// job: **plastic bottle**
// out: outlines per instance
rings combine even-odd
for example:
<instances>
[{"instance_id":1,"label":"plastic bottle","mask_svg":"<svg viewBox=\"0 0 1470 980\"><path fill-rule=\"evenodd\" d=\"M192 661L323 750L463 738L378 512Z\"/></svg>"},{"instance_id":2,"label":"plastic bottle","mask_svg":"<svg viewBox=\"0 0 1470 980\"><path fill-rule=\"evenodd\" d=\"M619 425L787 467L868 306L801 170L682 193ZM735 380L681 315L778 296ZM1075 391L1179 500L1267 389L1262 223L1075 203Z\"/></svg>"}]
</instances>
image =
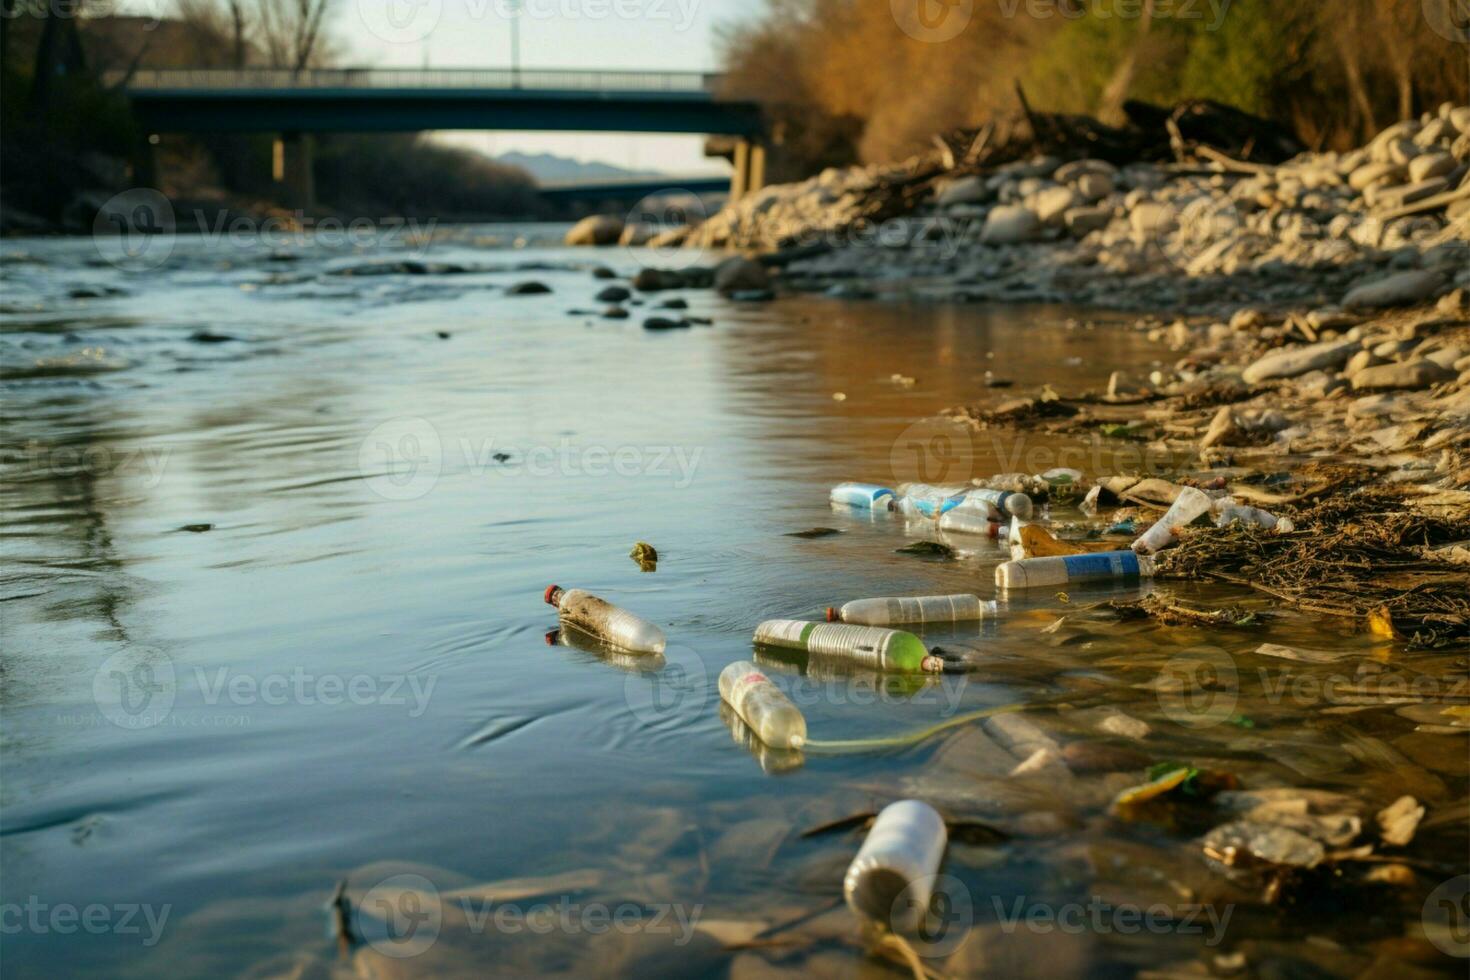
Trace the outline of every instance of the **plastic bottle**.
<instances>
[{"instance_id":1,"label":"plastic bottle","mask_svg":"<svg viewBox=\"0 0 1470 980\"><path fill-rule=\"evenodd\" d=\"M844 898L853 911L902 935L915 935L929 912L934 882L947 845L947 832L943 819L932 807L922 801L904 800L889 805L881 811L858 853L849 866L844 879Z\"/></svg>"},{"instance_id":2,"label":"plastic bottle","mask_svg":"<svg viewBox=\"0 0 1470 980\"><path fill-rule=\"evenodd\" d=\"M1218 526L1224 528L1237 521L1250 525L1254 525L1269 531L1288 533L1294 530L1294 523L1288 518L1276 516L1264 510L1238 503L1231 498L1225 498L1214 503L1215 522Z\"/></svg>"},{"instance_id":3,"label":"plastic bottle","mask_svg":"<svg viewBox=\"0 0 1470 980\"><path fill-rule=\"evenodd\" d=\"M908 516L920 516L932 519L942 516L960 506L964 501L967 488L961 487L941 487L922 484L902 484L899 488L901 495L898 501L898 510Z\"/></svg>"},{"instance_id":4,"label":"plastic bottle","mask_svg":"<svg viewBox=\"0 0 1470 980\"><path fill-rule=\"evenodd\" d=\"M857 483L844 483L833 488L830 495L831 503L869 509L889 509L896 495L893 490L881 486Z\"/></svg>"},{"instance_id":5,"label":"plastic bottle","mask_svg":"<svg viewBox=\"0 0 1470 980\"><path fill-rule=\"evenodd\" d=\"M1155 554L1175 542L1174 529L1187 526L1201 516L1211 511L1213 500L1198 488L1184 487L1164 517L1141 535L1133 544L1133 550L1141 554Z\"/></svg>"},{"instance_id":6,"label":"plastic bottle","mask_svg":"<svg viewBox=\"0 0 1470 980\"><path fill-rule=\"evenodd\" d=\"M759 625L755 631L754 642L768 646L805 651L811 654L845 658L854 663L874 669L901 672L940 673L943 669L943 658L931 655L922 642L910 633L874 627L785 620L772 620Z\"/></svg>"},{"instance_id":7,"label":"plastic bottle","mask_svg":"<svg viewBox=\"0 0 1470 980\"><path fill-rule=\"evenodd\" d=\"M828 621L867 626L884 626L897 624L949 623L982 620L996 615L998 607L995 601L982 601L978 596L967 594L921 597L878 598L851 601L838 608L829 608L827 612Z\"/></svg>"},{"instance_id":8,"label":"plastic bottle","mask_svg":"<svg viewBox=\"0 0 1470 980\"><path fill-rule=\"evenodd\" d=\"M780 749L799 749L807 740L806 722L800 711L786 696L756 665L747 661L737 661L727 666L721 673L718 683L721 696L759 739L768 746Z\"/></svg>"},{"instance_id":9,"label":"plastic bottle","mask_svg":"<svg viewBox=\"0 0 1470 980\"><path fill-rule=\"evenodd\" d=\"M733 741L747 750L756 760L765 774L776 775L793 771L804 765L804 755L799 749L776 749L761 741L729 704L722 701L718 707L721 720L729 730Z\"/></svg>"},{"instance_id":10,"label":"plastic bottle","mask_svg":"<svg viewBox=\"0 0 1470 980\"><path fill-rule=\"evenodd\" d=\"M1155 570L1154 558L1131 551L1120 551L1058 557L1033 558L1007 562L996 568L996 585L1004 589L1022 589L1094 582L1127 581L1153 577Z\"/></svg>"},{"instance_id":11,"label":"plastic bottle","mask_svg":"<svg viewBox=\"0 0 1470 980\"><path fill-rule=\"evenodd\" d=\"M656 671L664 665L664 657L658 654L633 654L572 626L566 626L547 632L544 637L546 645L563 647L575 650L595 658L599 661L621 670L636 672Z\"/></svg>"},{"instance_id":12,"label":"plastic bottle","mask_svg":"<svg viewBox=\"0 0 1470 980\"><path fill-rule=\"evenodd\" d=\"M939 520L938 527L941 531L982 536L994 539L999 537L1003 525L1000 521L993 519L989 510L973 509L963 506L945 513Z\"/></svg>"},{"instance_id":13,"label":"plastic bottle","mask_svg":"<svg viewBox=\"0 0 1470 980\"><path fill-rule=\"evenodd\" d=\"M1025 494L984 488L968 490L967 499L986 502L993 506L998 512L1023 519L1030 519L1034 512L1034 506L1030 497Z\"/></svg>"},{"instance_id":14,"label":"plastic bottle","mask_svg":"<svg viewBox=\"0 0 1470 980\"><path fill-rule=\"evenodd\" d=\"M664 654L667 639L661 629L641 618L582 590L565 590L553 584L547 588L544 598L547 603L558 608L563 620L624 650L637 653Z\"/></svg>"}]
</instances>

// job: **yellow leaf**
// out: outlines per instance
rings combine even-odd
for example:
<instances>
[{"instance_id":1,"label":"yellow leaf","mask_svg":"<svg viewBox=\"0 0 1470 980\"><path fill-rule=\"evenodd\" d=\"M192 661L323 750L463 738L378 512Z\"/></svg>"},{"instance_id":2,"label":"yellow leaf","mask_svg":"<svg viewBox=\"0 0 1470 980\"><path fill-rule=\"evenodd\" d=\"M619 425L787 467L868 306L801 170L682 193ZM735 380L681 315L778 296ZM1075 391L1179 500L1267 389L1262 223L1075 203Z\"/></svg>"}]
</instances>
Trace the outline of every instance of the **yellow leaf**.
<instances>
[{"instance_id":1,"label":"yellow leaf","mask_svg":"<svg viewBox=\"0 0 1470 980\"><path fill-rule=\"evenodd\" d=\"M1393 624L1391 613L1387 606L1382 606L1372 612L1367 619L1370 631L1373 635L1391 639L1396 638L1397 633Z\"/></svg>"},{"instance_id":2,"label":"yellow leaf","mask_svg":"<svg viewBox=\"0 0 1470 980\"><path fill-rule=\"evenodd\" d=\"M1051 557L1077 555L1086 553L1086 549L1059 540L1039 525L1032 524L1020 527L1020 538L1022 547L1028 557Z\"/></svg>"}]
</instances>

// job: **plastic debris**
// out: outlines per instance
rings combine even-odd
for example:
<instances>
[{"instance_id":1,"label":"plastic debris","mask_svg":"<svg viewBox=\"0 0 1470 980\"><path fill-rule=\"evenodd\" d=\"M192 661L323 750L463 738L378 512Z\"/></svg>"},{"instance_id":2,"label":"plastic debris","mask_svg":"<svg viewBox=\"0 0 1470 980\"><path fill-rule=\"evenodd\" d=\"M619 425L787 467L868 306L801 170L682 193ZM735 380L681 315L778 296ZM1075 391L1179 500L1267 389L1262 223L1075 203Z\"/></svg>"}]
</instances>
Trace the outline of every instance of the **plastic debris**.
<instances>
[{"instance_id":1,"label":"plastic debris","mask_svg":"<svg viewBox=\"0 0 1470 980\"><path fill-rule=\"evenodd\" d=\"M627 651L638 653L662 654L666 647L666 639L661 629L637 616L582 590L565 590L553 584L547 588L544 598L547 603L558 608L562 620Z\"/></svg>"},{"instance_id":2,"label":"plastic debris","mask_svg":"<svg viewBox=\"0 0 1470 980\"><path fill-rule=\"evenodd\" d=\"M855 625L880 626L901 624L948 623L979 620L996 616L999 605L994 601L985 601L974 595L960 594L956 595L906 598L879 598L851 601L838 608L828 608L827 613L828 621Z\"/></svg>"},{"instance_id":3,"label":"plastic debris","mask_svg":"<svg viewBox=\"0 0 1470 980\"><path fill-rule=\"evenodd\" d=\"M922 484L901 484L899 488L899 497L896 506L900 513L912 517L921 517L936 519L960 506L964 502L967 491L965 487L939 487Z\"/></svg>"},{"instance_id":4,"label":"plastic debris","mask_svg":"<svg viewBox=\"0 0 1470 980\"><path fill-rule=\"evenodd\" d=\"M999 565L996 570L996 585L1004 589L1024 589L1093 582L1135 581L1141 578L1152 578L1155 573L1155 564L1150 556L1120 551L1056 557L1047 557L1016 560Z\"/></svg>"},{"instance_id":5,"label":"plastic debris","mask_svg":"<svg viewBox=\"0 0 1470 980\"><path fill-rule=\"evenodd\" d=\"M917 637L908 632L865 626L785 620L771 620L758 625L754 635L754 642L768 646L802 651L812 654L840 657L876 670L917 673L937 673L943 671L943 659L932 654Z\"/></svg>"},{"instance_id":6,"label":"plastic debris","mask_svg":"<svg viewBox=\"0 0 1470 980\"><path fill-rule=\"evenodd\" d=\"M935 878L947 844L947 831L942 817L928 804L915 800L904 800L889 805L881 811L858 853L849 866L844 881L844 898L854 912L901 935L912 935L918 932L929 912Z\"/></svg>"},{"instance_id":7,"label":"plastic debris","mask_svg":"<svg viewBox=\"0 0 1470 980\"><path fill-rule=\"evenodd\" d=\"M651 572L656 570L659 557L655 548L647 543L640 541L633 548L630 553L630 557L639 564L641 570L645 572Z\"/></svg>"},{"instance_id":8,"label":"plastic debris","mask_svg":"<svg viewBox=\"0 0 1470 980\"><path fill-rule=\"evenodd\" d=\"M846 483L834 487L830 494L830 501L835 504L872 509L890 509L896 493L891 489L875 485L856 483Z\"/></svg>"},{"instance_id":9,"label":"plastic debris","mask_svg":"<svg viewBox=\"0 0 1470 980\"><path fill-rule=\"evenodd\" d=\"M780 689L754 664L747 661L737 661L727 666L720 675L718 684L721 696L760 741L776 749L799 749L806 743L807 729L805 719L799 710Z\"/></svg>"},{"instance_id":10,"label":"plastic debris","mask_svg":"<svg viewBox=\"0 0 1470 980\"><path fill-rule=\"evenodd\" d=\"M1258 508L1237 503L1234 499L1228 497L1214 502L1213 509L1216 526L1225 527L1236 522L1257 526L1269 531L1288 533L1295 530L1294 523L1288 518L1280 517Z\"/></svg>"},{"instance_id":11,"label":"plastic debris","mask_svg":"<svg viewBox=\"0 0 1470 980\"><path fill-rule=\"evenodd\" d=\"M1030 497L1026 494L986 488L968 490L967 499L989 503L1000 513L1025 520L1030 518L1034 512L1034 506Z\"/></svg>"},{"instance_id":12,"label":"plastic debris","mask_svg":"<svg viewBox=\"0 0 1470 980\"><path fill-rule=\"evenodd\" d=\"M939 519L938 526L940 531L988 537L994 539L999 537L1001 530L1005 525L986 511L962 506L946 513Z\"/></svg>"},{"instance_id":13,"label":"plastic debris","mask_svg":"<svg viewBox=\"0 0 1470 980\"><path fill-rule=\"evenodd\" d=\"M1142 554L1156 554L1177 541L1174 532L1176 528L1187 526L1212 510L1213 502L1209 496L1197 488L1183 487L1166 515L1146 531L1134 543L1132 549Z\"/></svg>"}]
</instances>

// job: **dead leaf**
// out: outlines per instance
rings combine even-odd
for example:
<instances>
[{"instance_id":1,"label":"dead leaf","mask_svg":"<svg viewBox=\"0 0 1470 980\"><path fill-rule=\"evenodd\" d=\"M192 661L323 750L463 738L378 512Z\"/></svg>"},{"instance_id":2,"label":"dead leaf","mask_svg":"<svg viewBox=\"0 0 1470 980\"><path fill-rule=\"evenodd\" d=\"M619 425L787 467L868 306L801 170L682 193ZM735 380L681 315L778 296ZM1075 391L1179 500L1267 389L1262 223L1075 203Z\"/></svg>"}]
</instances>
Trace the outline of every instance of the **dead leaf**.
<instances>
[{"instance_id":1,"label":"dead leaf","mask_svg":"<svg viewBox=\"0 0 1470 980\"><path fill-rule=\"evenodd\" d=\"M1394 626L1391 613L1387 606L1382 606L1370 613L1368 620L1369 631L1374 635L1390 639L1397 638L1397 632Z\"/></svg>"},{"instance_id":2,"label":"dead leaf","mask_svg":"<svg viewBox=\"0 0 1470 980\"><path fill-rule=\"evenodd\" d=\"M1021 545L1027 557L1037 558L1044 557L1062 557L1087 553L1087 549L1059 540L1040 525L1028 524L1020 528Z\"/></svg>"}]
</instances>

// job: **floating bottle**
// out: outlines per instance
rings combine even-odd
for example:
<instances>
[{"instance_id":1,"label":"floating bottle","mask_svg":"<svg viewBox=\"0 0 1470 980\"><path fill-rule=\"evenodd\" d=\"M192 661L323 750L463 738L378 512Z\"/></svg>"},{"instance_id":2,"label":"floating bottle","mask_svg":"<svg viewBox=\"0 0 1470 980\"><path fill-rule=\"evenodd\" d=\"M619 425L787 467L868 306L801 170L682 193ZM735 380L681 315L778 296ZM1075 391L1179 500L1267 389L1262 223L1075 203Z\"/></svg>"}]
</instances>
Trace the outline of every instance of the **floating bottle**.
<instances>
[{"instance_id":1,"label":"floating bottle","mask_svg":"<svg viewBox=\"0 0 1470 980\"><path fill-rule=\"evenodd\" d=\"M963 506L942 514L937 526L941 531L989 537L993 539L998 538L1004 525L998 519L994 519L988 507L984 509L974 509Z\"/></svg>"},{"instance_id":2,"label":"floating bottle","mask_svg":"<svg viewBox=\"0 0 1470 980\"><path fill-rule=\"evenodd\" d=\"M1025 520L1030 518L1034 512L1034 506L1030 497L1026 494L982 488L968 490L967 499L975 501L983 501L993 506L998 512Z\"/></svg>"},{"instance_id":3,"label":"floating bottle","mask_svg":"<svg viewBox=\"0 0 1470 980\"><path fill-rule=\"evenodd\" d=\"M1225 498L1214 503L1215 523L1220 527L1227 527L1236 521L1260 527L1266 530L1288 533L1295 529L1294 524L1289 518L1279 517L1261 509L1237 503L1233 498Z\"/></svg>"},{"instance_id":4,"label":"floating bottle","mask_svg":"<svg viewBox=\"0 0 1470 980\"><path fill-rule=\"evenodd\" d=\"M599 661L621 670L641 673L660 670L665 664L664 657L659 654L634 654L572 626L567 626L545 633L545 645L563 647L575 650L595 658Z\"/></svg>"},{"instance_id":5,"label":"floating bottle","mask_svg":"<svg viewBox=\"0 0 1470 980\"><path fill-rule=\"evenodd\" d=\"M996 570L996 585L1004 589L1022 589L1094 582L1130 581L1154 577L1155 565L1152 557L1131 551L1118 551L1056 557L1032 558L1012 561L999 565Z\"/></svg>"},{"instance_id":6,"label":"floating bottle","mask_svg":"<svg viewBox=\"0 0 1470 980\"><path fill-rule=\"evenodd\" d=\"M776 749L800 749L807 739L806 721L800 711L786 696L756 665L747 661L737 661L727 666L720 675L718 685L722 699L729 705L760 741Z\"/></svg>"},{"instance_id":7,"label":"floating bottle","mask_svg":"<svg viewBox=\"0 0 1470 980\"><path fill-rule=\"evenodd\" d=\"M945 596L880 598L851 601L838 608L828 608L827 614L828 621L863 626L884 626L900 624L953 623L979 620L995 616L998 608L996 601L982 601L978 596L967 594Z\"/></svg>"},{"instance_id":8,"label":"floating bottle","mask_svg":"<svg viewBox=\"0 0 1470 980\"><path fill-rule=\"evenodd\" d=\"M558 608L562 619L584 631L627 651L638 653L661 654L665 652L666 638L661 629L641 618L582 590L565 590L553 584L547 588L544 598L547 603Z\"/></svg>"},{"instance_id":9,"label":"floating bottle","mask_svg":"<svg viewBox=\"0 0 1470 980\"><path fill-rule=\"evenodd\" d=\"M922 801L904 800L889 805L880 812L858 853L849 866L844 879L844 898L854 912L901 935L913 935L919 932L930 910L934 882L946 848L947 834L943 819L932 807Z\"/></svg>"},{"instance_id":10,"label":"floating bottle","mask_svg":"<svg viewBox=\"0 0 1470 980\"><path fill-rule=\"evenodd\" d=\"M899 489L901 494L897 504L899 511L907 516L918 516L934 519L942 516L958 507L964 502L967 488L963 487L941 487L924 484L902 484Z\"/></svg>"},{"instance_id":11,"label":"floating bottle","mask_svg":"<svg viewBox=\"0 0 1470 980\"><path fill-rule=\"evenodd\" d=\"M1153 555L1176 542L1175 529L1187 526L1203 515L1211 511L1214 501L1198 488L1184 487L1165 516L1141 535L1133 544L1133 550L1141 554Z\"/></svg>"},{"instance_id":12,"label":"floating bottle","mask_svg":"<svg viewBox=\"0 0 1470 980\"><path fill-rule=\"evenodd\" d=\"M812 654L844 658L858 665L884 671L938 673L943 671L943 659L932 655L920 640L910 633L874 627L785 620L772 620L758 625L753 641L770 646L803 651Z\"/></svg>"},{"instance_id":13,"label":"floating bottle","mask_svg":"<svg viewBox=\"0 0 1470 980\"><path fill-rule=\"evenodd\" d=\"M804 764L804 756L800 750L773 748L762 741L750 728L729 704L722 701L719 707L720 718L729 730L733 741L747 750L756 760L765 773L775 775L796 770Z\"/></svg>"},{"instance_id":14,"label":"floating bottle","mask_svg":"<svg viewBox=\"0 0 1470 980\"><path fill-rule=\"evenodd\" d=\"M835 504L877 510L891 508L895 495L894 490L880 486L857 483L844 483L833 488L830 495L831 502Z\"/></svg>"}]
</instances>

